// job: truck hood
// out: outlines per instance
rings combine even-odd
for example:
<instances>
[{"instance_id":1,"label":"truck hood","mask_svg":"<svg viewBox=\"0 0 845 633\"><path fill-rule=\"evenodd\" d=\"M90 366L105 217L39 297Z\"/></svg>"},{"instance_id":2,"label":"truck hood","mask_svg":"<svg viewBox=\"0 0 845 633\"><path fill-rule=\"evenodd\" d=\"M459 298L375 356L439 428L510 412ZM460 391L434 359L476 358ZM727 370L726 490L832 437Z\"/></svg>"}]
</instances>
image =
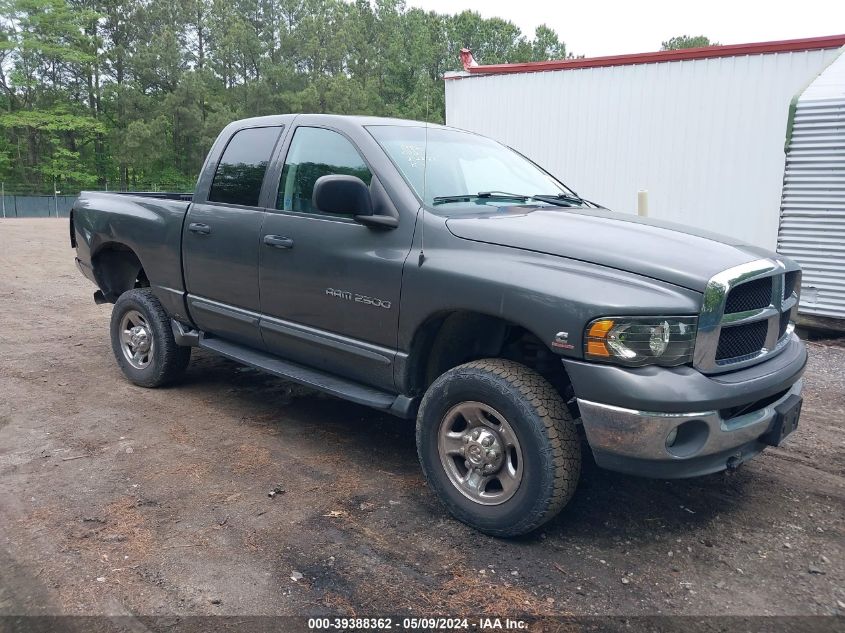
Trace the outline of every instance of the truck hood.
<instances>
[{"instance_id":1,"label":"truck hood","mask_svg":"<svg viewBox=\"0 0 845 633\"><path fill-rule=\"evenodd\" d=\"M544 207L509 207L494 213L479 213L466 216L452 216L446 222L449 232L460 238L575 259L642 275L701 292L713 275L726 269L758 259L775 256L770 251L742 243L726 236L708 233L685 226L601 209L548 208Z\"/></svg>"}]
</instances>

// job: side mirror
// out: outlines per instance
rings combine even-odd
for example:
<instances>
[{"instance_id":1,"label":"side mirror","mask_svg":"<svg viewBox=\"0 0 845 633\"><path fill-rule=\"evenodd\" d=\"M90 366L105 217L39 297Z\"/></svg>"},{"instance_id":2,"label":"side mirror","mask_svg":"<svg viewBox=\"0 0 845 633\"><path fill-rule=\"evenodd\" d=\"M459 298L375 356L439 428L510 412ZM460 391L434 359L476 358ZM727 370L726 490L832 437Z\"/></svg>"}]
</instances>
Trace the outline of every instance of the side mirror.
<instances>
[{"instance_id":1,"label":"side mirror","mask_svg":"<svg viewBox=\"0 0 845 633\"><path fill-rule=\"evenodd\" d=\"M373 211L369 189L365 183L358 177L346 175L325 175L317 179L314 186L312 198L312 207L324 213L351 215L372 215Z\"/></svg>"},{"instance_id":2,"label":"side mirror","mask_svg":"<svg viewBox=\"0 0 845 633\"><path fill-rule=\"evenodd\" d=\"M358 177L347 175L325 175L317 179L314 186L312 198L312 207L324 213L350 215L359 223L369 226L383 228L394 228L399 225L397 219L390 216L375 215L370 191L366 184Z\"/></svg>"}]
</instances>

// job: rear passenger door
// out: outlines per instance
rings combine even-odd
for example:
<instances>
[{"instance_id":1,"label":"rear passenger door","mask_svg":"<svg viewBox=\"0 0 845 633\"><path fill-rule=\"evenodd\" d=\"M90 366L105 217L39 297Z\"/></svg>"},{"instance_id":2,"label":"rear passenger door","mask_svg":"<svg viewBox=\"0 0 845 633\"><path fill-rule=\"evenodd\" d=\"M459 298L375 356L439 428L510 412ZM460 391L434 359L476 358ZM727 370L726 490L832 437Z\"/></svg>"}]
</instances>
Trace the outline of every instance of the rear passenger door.
<instances>
[{"instance_id":1,"label":"rear passenger door","mask_svg":"<svg viewBox=\"0 0 845 633\"><path fill-rule=\"evenodd\" d=\"M195 323L201 330L256 347L262 346L258 326L259 316L258 249L264 212L261 202L263 180L274 148L281 134L282 126L242 128L231 136L219 159L206 201L200 200L192 205L183 227L183 261L189 311Z\"/></svg>"}]
</instances>

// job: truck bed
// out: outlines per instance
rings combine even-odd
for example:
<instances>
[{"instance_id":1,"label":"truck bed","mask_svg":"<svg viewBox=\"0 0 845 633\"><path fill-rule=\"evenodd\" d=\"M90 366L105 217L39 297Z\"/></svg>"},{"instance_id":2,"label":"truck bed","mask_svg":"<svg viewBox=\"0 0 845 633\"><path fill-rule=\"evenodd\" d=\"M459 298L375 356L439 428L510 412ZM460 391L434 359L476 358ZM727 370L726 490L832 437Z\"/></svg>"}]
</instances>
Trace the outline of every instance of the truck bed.
<instances>
[{"instance_id":1,"label":"truck bed","mask_svg":"<svg viewBox=\"0 0 845 633\"><path fill-rule=\"evenodd\" d=\"M140 197L160 199L174 200L190 202L193 197L193 192L159 192L137 191L126 191L124 192L114 191L98 193L106 193L115 195L119 195ZM79 195L93 193L86 191Z\"/></svg>"},{"instance_id":2,"label":"truck bed","mask_svg":"<svg viewBox=\"0 0 845 633\"><path fill-rule=\"evenodd\" d=\"M125 263L124 252L129 251L137 260L137 267L142 268L151 287L161 302L171 314L187 318L184 305L184 286L182 276L181 243L183 222L191 203L192 194L171 192L105 192L83 191L73 205L70 221L72 245L76 246L78 263L84 274L95 281L110 301L109 279L98 279L94 272L97 258L114 257L114 250L122 254L117 260ZM106 267L131 276L133 266L128 265L121 268L113 263Z\"/></svg>"}]
</instances>

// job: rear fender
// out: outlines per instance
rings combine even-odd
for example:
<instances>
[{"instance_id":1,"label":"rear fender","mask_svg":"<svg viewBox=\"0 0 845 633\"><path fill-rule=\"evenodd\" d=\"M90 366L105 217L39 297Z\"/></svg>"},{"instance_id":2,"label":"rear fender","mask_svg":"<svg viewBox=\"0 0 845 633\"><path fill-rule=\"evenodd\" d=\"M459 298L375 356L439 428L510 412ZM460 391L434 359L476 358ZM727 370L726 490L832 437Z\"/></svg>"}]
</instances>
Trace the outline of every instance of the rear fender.
<instances>
[{"instance_id":1,"label":"rear fender","mask_svg":"<svg viewBox=\"0 0 845 633\"><path fill-rule=\"evenodd\" d=\"M96 280L106 302L114 303L123 292L139 286L148 285L142 264L136 254L127 247L121 244L111 244L100 250L93 258L93 267Z\"/></svg>"}]
</instances>

